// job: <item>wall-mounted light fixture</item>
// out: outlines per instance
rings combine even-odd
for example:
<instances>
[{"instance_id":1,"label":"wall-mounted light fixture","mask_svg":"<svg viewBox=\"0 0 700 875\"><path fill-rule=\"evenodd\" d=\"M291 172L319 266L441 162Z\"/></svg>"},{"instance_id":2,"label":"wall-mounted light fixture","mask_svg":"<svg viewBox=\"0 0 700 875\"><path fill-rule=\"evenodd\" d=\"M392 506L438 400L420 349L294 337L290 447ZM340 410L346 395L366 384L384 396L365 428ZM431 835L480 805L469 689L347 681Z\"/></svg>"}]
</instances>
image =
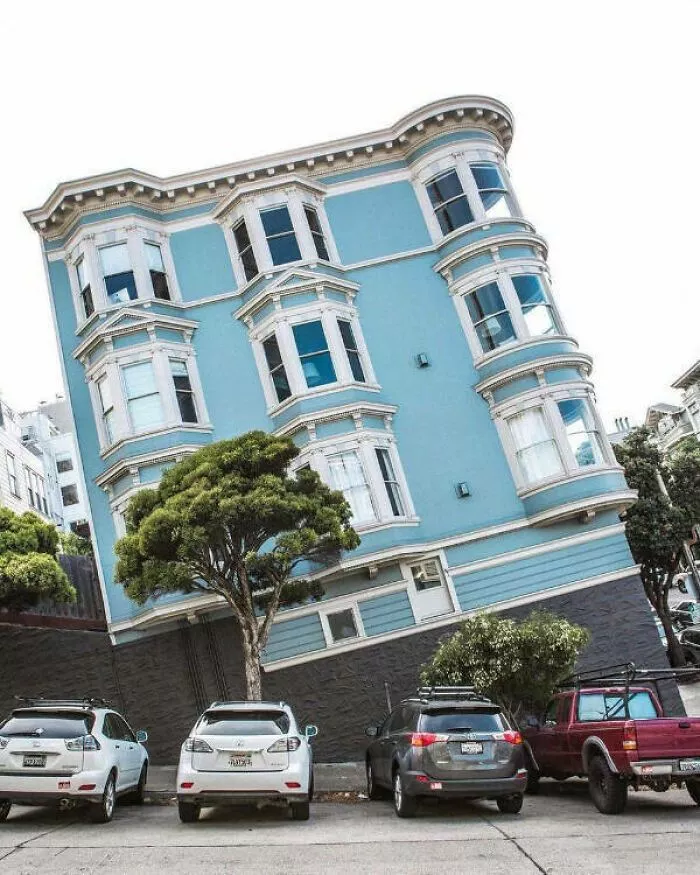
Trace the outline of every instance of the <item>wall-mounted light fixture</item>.
<instances>
[{"instance_id":1,"label":"wall-mounted light fixture","mask_svg":"<svg viewBox=\"0 0 700 875\"><path fill-rule=\"evenodd\" d=\"M424 368L429 366L430 364L427 354L423 353L419 353L415 356L416 366L419 368Z\"/></svg>"},{"instance_id":2,"label":"wall-mounted light fixture","mask_svg":"<svg viewBox=\"0 0 700 875\"><path fill-rule=\"evenodd\" d=\"M455 489L458 497L461 498L469 497L470 495L469 485L465 482L460 482L456 484Z\"/></svg>"}]
</instances>

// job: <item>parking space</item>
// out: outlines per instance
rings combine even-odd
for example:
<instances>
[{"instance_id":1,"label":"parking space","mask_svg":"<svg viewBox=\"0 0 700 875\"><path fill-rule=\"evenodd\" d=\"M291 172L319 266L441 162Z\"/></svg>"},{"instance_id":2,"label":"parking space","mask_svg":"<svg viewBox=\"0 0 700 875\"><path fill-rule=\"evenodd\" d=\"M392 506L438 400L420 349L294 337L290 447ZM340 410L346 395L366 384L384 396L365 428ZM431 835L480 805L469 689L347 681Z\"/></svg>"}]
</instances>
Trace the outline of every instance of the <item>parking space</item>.
<instances>
[{"instance_id":1,"label":"parking space","mask_svg":"<svg viewBox=\"0 0 700 875\"><path fill-rule=\"evenodd\" d=\"M258 873L362 872L367 873L441 873L447 870L498 873L596 873L667 872L670 859L685 860L684 869L691 872L700 841L700 810L683 790L657 794L648 791L631 795L626 814L607 818L592 808L584 781L544 782L540 797L528 797L521 815L500 815L492 802L426 804L414 820L398 820L389 802L313 803L310 822L292 822L284 809L225 809L205 811L198 824L182 825L173 805L121 806L110 825L91 825L77 812L55 813L40 809L14 809L6 823L0 826L0 873L141 873L158 871L212 873L254 870Z\"/></svg>"}]
</instances>

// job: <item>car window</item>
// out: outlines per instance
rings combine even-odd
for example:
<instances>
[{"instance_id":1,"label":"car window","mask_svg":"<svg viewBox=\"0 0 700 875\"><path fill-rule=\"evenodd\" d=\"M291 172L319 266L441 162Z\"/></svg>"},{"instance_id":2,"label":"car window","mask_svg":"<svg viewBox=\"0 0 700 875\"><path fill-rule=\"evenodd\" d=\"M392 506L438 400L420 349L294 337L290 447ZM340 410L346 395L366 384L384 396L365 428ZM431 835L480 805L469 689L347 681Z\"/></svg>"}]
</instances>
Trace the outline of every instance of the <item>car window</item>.
<instances>
[{"instance_id":1,"label":"car window","mask_svg":"<svg viewBox=\"0 0 700 875\"><path fill-rule=\"evenodd\" d=\"M432 710L423 714L420 723L421 731L440 733L463 733L500 732L507 728L500 714L491 712L451 708Z\"/></svg>"},{"instance_id":2,"label":"car window","mask_svg":"<svg viewBox=\"0 0 700 875\"><path fill-rule=\"evenodd\" d=\"M67 739L74 738L89 734L92 721L88 715L82 714L51 714L44 712L23 711L14 713L0 725L0 737L27 737L61 739Z\"/></svg>"},{"instance_id":3,"label":"car window","mask_svg":"<svg viewBox=\"0 0 700 875\"><path fill-rule=\"evenodd\" d=\"M118 738L117 728L112 719L112 715L108 713L104 718L102 732L107 738L114 739Z\"/></svg>"},{"instance_id":4,"label":"car window","mask_svg":"<svg viewBox=\"0 0 700 875\"><path fill-rule=\"evenodd\" d=\"M405 723L406 711L405 706L400 706L393 710L389 718L387 729L387 733L391 733L399 731L404 728Z\"/></svg>"},{"instance_id":5,"label":"car window","mask_svg":"<svg viewBox=\"0 0 700 875\"><path fill-rule=\"evenodd\" d=\"M626 715L624 699L624 695L613 693L583 693L579 696L578 709L578 721L585 722L625 719ZM658 716L651 695L645 691L638 691L629 693L629 714L632 719L650 719Z\"/></svg>"},{"instance_id":6,"label":"car window","mask_svg":"<svg viewBox=\"0 0 700 875\"><path fill-rule=\"evenodd\" d=\"M119 740L134 742L136 741L135 737L128 725L118 714L113 713L109 715L111 718L111 722L115 733L112 737Z\"/></svg>"},{"instance_id":7,"label":"car window","mask_svg":"<svg viewBox=\"0 0 700 875\"><path fill-rule=\"evenodd\" d=\"M290 721L288 716L284 711L263 710L257 711L247 710L245 711L224 711L206 712L201 718L197 728L197 732L206 735L279 735L288 734L290 727Z\"/></svg>"},{"instance_id":8,"label":"car window","mask_svg":"<svg viewBox=\"0 0 700 875\"><path fill-rule=\"evenodd\" d=\"M545 725L552 725L557 723L557 717L559 709L560 701L559 699L553 699L548 705L546 709L544 720Z\"/></svg>"},{"instance_id":9,"label":"car window","mask_svg":"<svg viewBox=\"0 0 700 875\"><path fill-rule=\"evenodd\" d=\"M700 632L696 631L692 632L686 632L684 636L684 641L690 644L695 645L700 645Z\"/></svg>"}]
</instances>

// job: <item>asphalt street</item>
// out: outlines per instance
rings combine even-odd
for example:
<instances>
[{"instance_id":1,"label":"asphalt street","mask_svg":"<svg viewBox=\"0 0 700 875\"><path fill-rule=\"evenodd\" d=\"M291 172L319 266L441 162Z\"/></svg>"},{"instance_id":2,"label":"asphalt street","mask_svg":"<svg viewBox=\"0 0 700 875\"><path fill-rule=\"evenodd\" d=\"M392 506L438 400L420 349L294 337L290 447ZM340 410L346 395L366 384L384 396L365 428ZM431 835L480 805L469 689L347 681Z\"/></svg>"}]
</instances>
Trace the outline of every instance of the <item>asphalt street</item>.
<instances>
[{"instance_id":1,"label":"asphalt street","mask_svg":"<svg viewBox=\"0 0 700 875\"><path fill-rule=\"evenodd\" d=\"M584 782L544 783L540 797L528 797L521 815L500 815L492 802L425 805L415 820L398 820L388 802L314 802L310 822L292 822L284 810L221 809L205 811L198 824L181 825L174 805L121 806L110 825L92 825L76 812L53 813L43 809L14 808L7 822L0 825L0 873L107 874L120 873L245 873L290 875L310 873L462 873L586 873L590 875L622 875L626 873L700 873L700 807L693 805L685 791L632 793L626 814L607 818L593 808Z\"/></svg>"}]
</instances>

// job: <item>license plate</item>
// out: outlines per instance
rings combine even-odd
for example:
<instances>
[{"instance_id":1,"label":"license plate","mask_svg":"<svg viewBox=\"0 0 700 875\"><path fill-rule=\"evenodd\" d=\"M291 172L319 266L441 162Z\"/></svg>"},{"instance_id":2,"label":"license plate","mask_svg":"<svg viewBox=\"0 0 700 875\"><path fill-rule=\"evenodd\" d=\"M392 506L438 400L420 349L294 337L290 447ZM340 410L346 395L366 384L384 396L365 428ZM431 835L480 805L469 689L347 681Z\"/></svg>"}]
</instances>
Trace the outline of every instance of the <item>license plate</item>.
<instances>
[{"instance_id":1,"label":"license plate","mask_svg":"<svg viewBox=\"0 0 700 875\"><path fill-rule=\"evenodd\" d=\"M46 763L46 755L23 755L23 767L45 767Z\"/></svg>"},{"instance_id":2,"label":"license plate","mask_svg":"<svg viewBox=\"0 0 700 875\"><path fill-rule=\"evenodd\" d=\"M483 753L483 742L461 742L461 752L464 754L479 754Z\"/></svg>"},{"instance_id":3,"label":"license plate","mask_svg":"<svg viewBox=\"0 0 700 875\"><path fill-rule=\"evenodd\" d=\"M685 760L680 760L680 771L700 771L700 759L689 759Z\"/></svg>"},{"instance_id":4,"label":"license plate","mask_svg":"<svg viewBox=\"0 0 700 875\"><path fill-rule=\"evenodd\" d=\"M252 766L252 757L246 756L231 756L229 759L229 766L233 768L246 768Z\"/></svg>"}]
</instances>

